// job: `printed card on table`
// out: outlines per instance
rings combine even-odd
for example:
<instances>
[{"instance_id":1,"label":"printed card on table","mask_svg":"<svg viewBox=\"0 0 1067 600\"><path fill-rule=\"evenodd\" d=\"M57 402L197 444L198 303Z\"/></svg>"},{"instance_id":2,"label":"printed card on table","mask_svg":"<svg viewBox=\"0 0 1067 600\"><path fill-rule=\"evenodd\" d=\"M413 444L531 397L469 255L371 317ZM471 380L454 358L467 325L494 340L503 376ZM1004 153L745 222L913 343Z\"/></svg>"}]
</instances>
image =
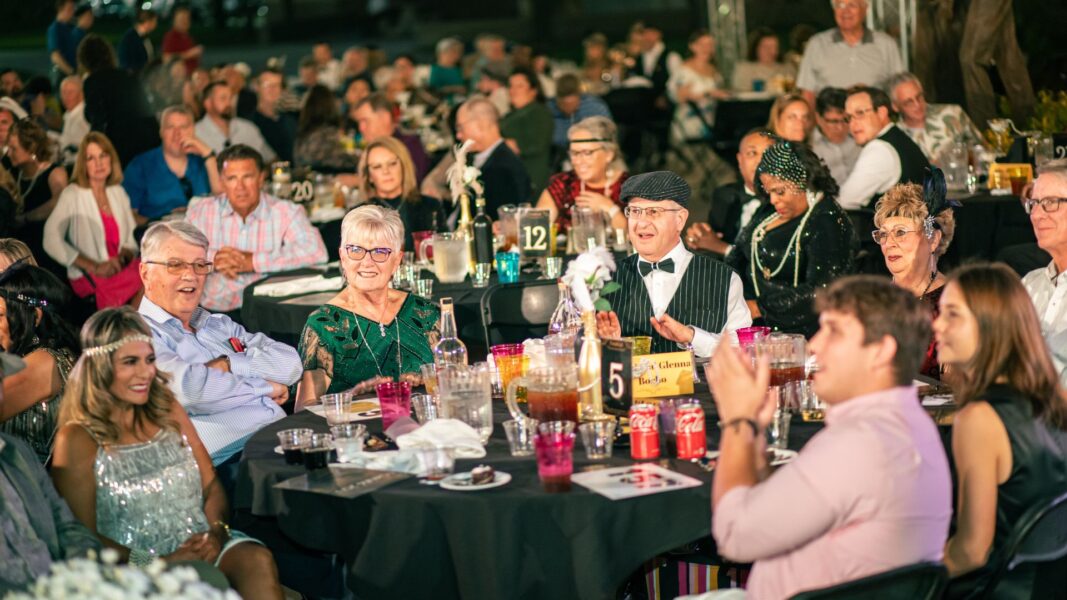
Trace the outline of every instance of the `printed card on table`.
<instances>
[{"instance_id":1,"label":"printed card on table","mask_svg":"<svg viewBox=\"0 0 1067 600\"><path fill-rule=\"evenodd\" d=\"M621 467L617 467L573 474L572 481L612 500L618 500L684 489L703 485L702 481L670 470L654 464L645 463Z\"/></svg>"}]
</instances>

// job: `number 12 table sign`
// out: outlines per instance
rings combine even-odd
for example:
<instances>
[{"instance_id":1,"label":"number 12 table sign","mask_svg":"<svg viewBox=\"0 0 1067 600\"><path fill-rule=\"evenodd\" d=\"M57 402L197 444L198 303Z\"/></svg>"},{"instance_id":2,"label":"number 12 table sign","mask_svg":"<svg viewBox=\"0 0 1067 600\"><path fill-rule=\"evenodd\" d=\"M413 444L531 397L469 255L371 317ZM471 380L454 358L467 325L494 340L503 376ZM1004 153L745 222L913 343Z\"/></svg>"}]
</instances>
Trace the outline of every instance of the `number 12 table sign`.
<instances>
[{"instance_id":1,"label":"number 12 table sign","mask_svg":"<svg viewBox=\"0 0 1067 600\"><path fill-rule=\"evenodd\" d=\"M681 474L651 463L644 463L627 466L603 469L573 474L571 478L574 482L612 500L618 500L701 486L704 483L697 479Z\"/></svg>"}]
</instances>

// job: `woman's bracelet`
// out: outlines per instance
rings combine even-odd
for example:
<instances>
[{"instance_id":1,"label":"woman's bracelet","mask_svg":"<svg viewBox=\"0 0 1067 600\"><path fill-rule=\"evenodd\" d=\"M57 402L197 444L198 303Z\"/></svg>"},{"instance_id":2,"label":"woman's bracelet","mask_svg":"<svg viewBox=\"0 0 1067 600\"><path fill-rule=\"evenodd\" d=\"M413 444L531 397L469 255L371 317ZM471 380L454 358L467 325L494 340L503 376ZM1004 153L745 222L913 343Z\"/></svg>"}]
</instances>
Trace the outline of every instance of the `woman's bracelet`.
<instances>
[{"instance_id":1,"label":"woman's bracelet","mask_svg":"<svg viewBox=\"0 0 1067 600\"><path fill-rule=\"evenodd\" d=\"M719 422L720 429L737 429L740 425L745 424L750 426L752 430L754 438L758 438L760 434L760 429L758 424L754 419L742 417L735 418L727 422Z\"/></svg>"}]
</instances>

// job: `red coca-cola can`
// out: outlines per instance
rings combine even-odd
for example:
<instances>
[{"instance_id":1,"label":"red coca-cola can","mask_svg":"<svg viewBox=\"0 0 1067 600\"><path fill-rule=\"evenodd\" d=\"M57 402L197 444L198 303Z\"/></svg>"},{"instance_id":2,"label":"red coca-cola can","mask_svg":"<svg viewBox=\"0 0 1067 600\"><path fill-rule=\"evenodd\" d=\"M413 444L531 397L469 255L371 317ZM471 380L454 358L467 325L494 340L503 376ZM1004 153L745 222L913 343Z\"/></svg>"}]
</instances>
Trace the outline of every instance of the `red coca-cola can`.
<instances>
[{"instance_id":1,"label":"red coca-cola can","mask_svg":"<svg viewBox=\"0 0 1067 600\"><path fill-rule=\"evenodd\" d=\"M677 407L675 416L676 430L677 458L687 460L704 457L706 453L706 437L704 412L698 403L687 403Z\"/></svg>"},{"instance_id":2,"label":"red coca-cola can","mask_svg":"<svg viewBox=\"0 0 1067 600\"><path fill-rule=\"evenodd\" d=\"M641 460L658 458L660 454L659 447L659 429L656 406L651 404L632 404L629 413L629 418L631 430L631 457L636 460Z\"/></svg>"}]
</instances>

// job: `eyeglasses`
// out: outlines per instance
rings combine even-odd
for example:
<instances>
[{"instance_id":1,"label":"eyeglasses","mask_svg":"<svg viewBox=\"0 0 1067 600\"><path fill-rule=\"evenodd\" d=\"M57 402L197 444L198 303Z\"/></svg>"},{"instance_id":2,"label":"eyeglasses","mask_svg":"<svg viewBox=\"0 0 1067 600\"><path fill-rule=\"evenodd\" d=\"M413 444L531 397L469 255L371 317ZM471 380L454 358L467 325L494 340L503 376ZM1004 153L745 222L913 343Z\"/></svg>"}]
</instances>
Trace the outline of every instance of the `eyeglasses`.
<instances>
[{"instance_id":1,"label":"eyeglasses","mask_svg":"<svg viewBox=\"0 0 1067 600\"><path fill-rule=\"evenodd\" d=\"M152 261L146 260L141 262L149 264L165 266L168 273L174 275L182 274L187 268L191 268L194 273L198 275L205 275L213 272L213 262L201 261L188 262L175 259L164 261Z\"/></svg>"},{"instance_id":2,"label":"eyeglasses","mask_svg":"<svg viewBox=\"0 0 1067 600\"><path fill-rule=\"evenodd\" d=\"M576 159L588 159L592 157L595 153L603 149L601 148L595 148L597 149L581 150L569 150L568 155L572 161Z\"/></svg>"},{"instance_id":3,"label":"eyeglasses","mask_svg":"<svg viewBox=\"0 0 1067 600\"><path fill-rule=\"evenodd\" d=\"M842 126L847 124L847 118L829 118L823 117L822 120L826 125L837 126Z\"/></svg>"},{"instance_id":4,"label":"eyeglasses","mask_svg":"<svg viewBox=\"0 0 1067 600\"><path fill-rule=\"evenodd\" d=\"M864 7L864 3L859 1L853 0L840 0L834 1L832 3L833 8L837 10L843 10L847 8L860 9Z\"/></svg>"},{"instance_id":5,"label":"eyeglasses","mask_svg":"<svg viewBox=\"0 0 1067 600\"><path fill-rule=\"evenodd\" d=\"M872 237L875 242L880 245L884 245L889 238L892 238L895 242L899 243L905 239L908 234L919 232L917 230L900 227L888 231L876 230L871 232Z\"/></svg>"},{"instance_id":6,"label":"eyeglasses","mask_svg":"<svg viewBox=\"0 0 1067 600\"><path fill-rule=\"evenodd\" d=\"M650 219L654 219L663 213L672 212L678 212L683 209L672 209L656 207L638 207L628 206L623 209L624 215L628 218L638 219L644 216Z\"/></svg>"},{"instance_id":7,"label":"eyeglasses","mask_svg":"<svg viewBox=\"0 0 1067 600\"><path fill-rule=\"evenodd\" d=\"M923 93L920 93L915 96L911 98L907 98L900 102L900 106L910 108L919 104L925 101L925 97Z\"/></svg>"},{"instance_id":8,"label":"eyeglasses","mask_svg":"<svg viewBox=\"0 0 1067 600\"><path fill-rule=\"evenodd\" d=\"M853 119L857 119L862 118L868 114L874 112L875 109L873 107L861 109L851 114L845 114L844 119L846 123L850 123Z\"/></svg>"},{"instance_id":9,"label":"eyeglasses","mask_svg":"<svg viewBox=\"0 0 1067 600\"><path fill-rule=\"evenodd\" d=\"M357 245L348 244L343 247L350 259L358 261L363 259L369 253L373 262L378 263L383 263L388 260L393 251L391 248L382 247L367 249Z\"/></svg>"},{"instance_id":10,"label":"eyeglasses","mask_svg":"<svg viewBox=\"0 0 1067 600\"><path fill-rule=\"evenodd\" d=\"M1047 197L1040 199L1027 199L1024 203L1024 208L1027 215L1031 214L1035 206L1039 205L1045 213L1052 213L1058 211L1061 203L1067 202L1067 198L1057 197Z\"/></svg>"}]
</instances>

